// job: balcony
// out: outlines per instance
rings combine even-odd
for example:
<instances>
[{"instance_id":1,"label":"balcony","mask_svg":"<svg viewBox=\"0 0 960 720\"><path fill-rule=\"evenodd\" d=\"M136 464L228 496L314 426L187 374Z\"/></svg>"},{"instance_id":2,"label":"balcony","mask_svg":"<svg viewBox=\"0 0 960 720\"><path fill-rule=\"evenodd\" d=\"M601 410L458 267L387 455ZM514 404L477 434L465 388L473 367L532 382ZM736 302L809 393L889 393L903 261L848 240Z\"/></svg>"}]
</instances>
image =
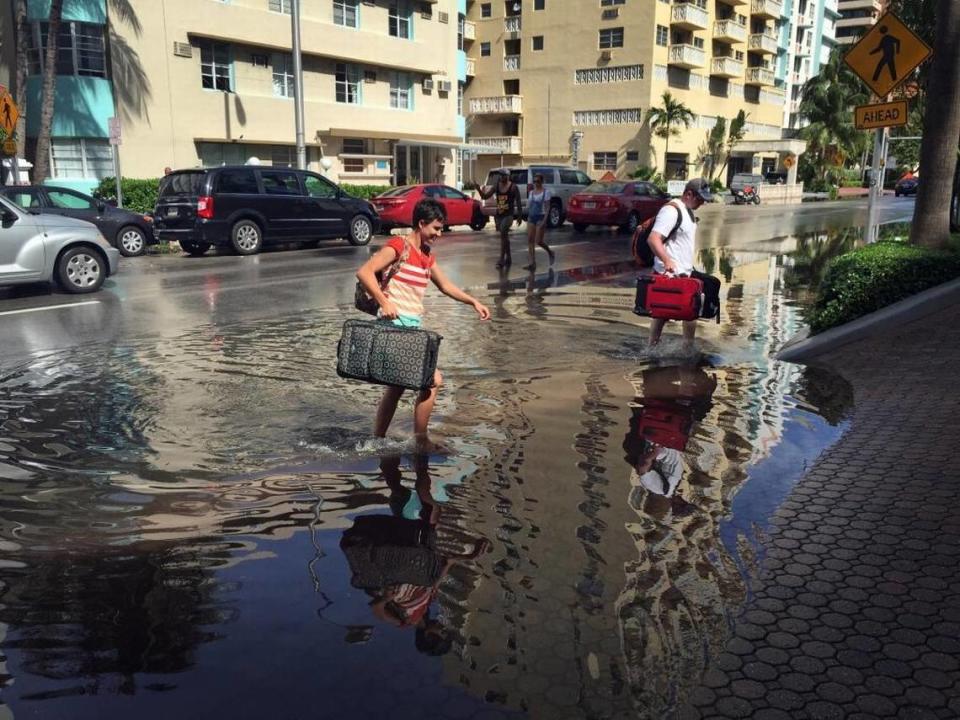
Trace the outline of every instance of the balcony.
<instances>
[{"instance_id":1,"label":"balcony","mask_svg":"<svg viewBox=\"0 0 960 720\"><path fill-rule=\"evenodd\" d=\"M464 40L469 41L475 40L476 36L476 24L471 21L464 21L463 32L463 36Z\"/></svg>"},{"instance_id":2,"label":"balcony","mask_svg":"<svg viewBox=\"0 0 960 720\"><path fill-rule=\"evenodd\" d=\"M510 115L522 113L522 96L518 95L505 95L503 96L491 96L487 97L471 98L468 103L469 111L471 115Z\"/></svg>"},{"instance_id":3,"label":"balcony","mask_svg":"<svg viewBox=\"0 0 960 720\"><path fill-rule=\"evenodd\" d=\"M713 76L727 78L742 78L744 73L744 63L731 57L722 56L724 57L714 57L712 61L710 74Z\"/></svg>"},{"instance_id":4,"label":"balcony","mask_svg":"<svg viewBox=\"0 0 960 720\"><path fill-rule=\"evenodd\" d=\"M506 55L504 58L504 71L516 71L520 69L521 63L521 55Z\"/></svg>"},{"instance_id":5,"label":"balcony","mask_svg":"<svg viewBox=\"0 0 960 720\"><path fill-rule=\"evenodd\" d=\"M510 33L519 33L521 30L521 16L515 16L511 17L507 17L505 20L505 32Z\"/></svg>"},{"instance_id":6,"label":"balcony","mask_svg":"<svg viewBox=\"0 0 960 720\"><path fill-rule=\"evenodd\" d=\"M745 27L733 20L719 20L714 23L713 35L715 40L733 43L735 42L739 43L746 42L747 38L747 31Z\"/></svg>"},{"instance_id":7,"label":"balcony","mask_svg":"<svg viewBox=\"0 0 960 720\"><path fill-rule=\"evenodd\" d=\"M471 58L467 58L465 64L465 73L467 77L475 77L476 73L476 65L475 60Z\"/></svg>"},{"instance_id":8,"label":"balcony","mask_svg":"<svg viewBox=\"0 0 960 720\"><path fill-rule=\"evenodd\" d=\"M704 49L686 44L669 45L669 57L668 64L675 66L689 69L694 68L703 68L706 64L706 55Z\"/></svg>"},{"instance_id":9,"label":"balcony","mask_svg":"<svg viewBox=\"0 0 960 720\"><path fill-rule=\"evenodd\" d=\"M757 86L775 86L775 75L773 70L762 67L751 67L747 69L745 84Z\"/></svg>"},{"instance_id":10,"label":"balcony","mask_svg":"<svg viewBox=\"0 0 960 720\"><path fill-rule=\"evenodd\" d=\"M686 2L672 5L671 25L688 30L706 30L709 26L709 16L706 10L692 3Z\"/></svg>"},{"instance_id":11,"label":"balcony","mask_svg":"<svg viewBox=\"0 0 960 720\"><path fill-rule=\"evenodd\" d=\"M783 8L782 3L777 0L752 0L751 9L752 15L768 19L779 19L782 15Z\"/></svg>"},{"instance_id":12,"label":"balcony","mask_svg":"<svg viewBox=\"0 0 960 720\"><path fill-rule=\"evenodd\" d=\"M764 54L777 55L779 44L776 37L765 33L754 33L749 36L748 43L748 49L753 52Z\"/></svg>"},{"instance_id":13,"label":"balcony","mask_svg":"<svg viewBox=\"0 0 960 720\"><path fill-rule=\"evenodd\" d=\"M522 151L522 139L517 136L491 137L471 137L467 139L468 144L473 145L478 155L495 155L499 154L508 155L520 155Z\"/></svg>"}]
</instances>

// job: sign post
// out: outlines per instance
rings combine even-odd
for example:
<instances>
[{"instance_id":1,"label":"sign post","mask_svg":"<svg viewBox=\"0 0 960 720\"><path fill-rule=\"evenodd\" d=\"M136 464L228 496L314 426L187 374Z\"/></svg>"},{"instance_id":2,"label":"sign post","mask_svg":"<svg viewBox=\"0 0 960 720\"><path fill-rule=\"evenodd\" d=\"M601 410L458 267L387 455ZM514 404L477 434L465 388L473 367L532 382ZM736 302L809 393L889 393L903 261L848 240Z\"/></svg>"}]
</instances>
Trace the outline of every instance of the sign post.
<instances>
[{"instance_id":1,"label":"sign post","mask_svg":"<svg viewBox=\"0 0 960 720\"><path fill-rule=\"evenodd\" d=\"M884 99L932 54L932 50L895 15L888 12L879 18L866 34L845 54L844 61L880 99ZM878 239L877 206L883 192L887 143L887 128L906 125L908 112L907 101L902 100L856 107L855 112L855 124L858 129L876 129L868 206L867 241L872 243Z\"/></svg>"},{"instance_id":2,"label":"sign post","mask_svg":"<svg viewBox=\"0 0 960 720\"><path fill-rule=\"evenodd\" d=\"M119 153L119 146L121 143L122 133L120 119L116 116L108 118L109 136L109 140L111 147L115 178L117 207L123 208L122 180Z\"/></svg>"}]
</instances>

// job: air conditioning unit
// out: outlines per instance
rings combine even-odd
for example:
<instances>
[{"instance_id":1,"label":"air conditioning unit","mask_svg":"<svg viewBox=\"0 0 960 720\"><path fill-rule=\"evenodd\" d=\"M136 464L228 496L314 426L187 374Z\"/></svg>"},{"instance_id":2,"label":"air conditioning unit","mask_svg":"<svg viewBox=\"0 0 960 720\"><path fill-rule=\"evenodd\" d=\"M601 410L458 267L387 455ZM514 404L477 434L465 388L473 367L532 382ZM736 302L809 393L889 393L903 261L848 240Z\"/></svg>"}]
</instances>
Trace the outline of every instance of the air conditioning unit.
<instances>
[{"instance_id":1,"label":"air conditioning unit","mask_svg":"<svg viewBox=\"0 0 960 720\"><path fill-rule=\"evenodd\" d=\"M606 49L601 51L600 56L601 60L612 60L612 50Z\"/></svg>"},{"instance_id":2,"label":"air conditioning unit","mask_svg":"<svg viewBox=\"0 0 960 720\"><path fill-rule=\"evenodd\" d=\"M438 84L438 91L441 93L449 93L452 88L451 82L446 80L441 80Z\"/></svg>"},{"instance_id":3,"label":"air conditioning unit","mask_svg":"<svg viewBox=\"0 0 960 720\"><path fill-rule=\"evenodd\" d=\"M428 91L433 90L434 86L434 80L430 77L422 79L422 86L423 90Z\"/></svg>"},{"instance_id":4,"label":"air conditioning unit","mask_svg":"<svg viewBox=\"0 0 960 720\"><path fill-rule=\"evenodd\" d=\"M267 55L263 54L255 53L251 55L251 64L255 67L268 67L268 63L269 59Z\"/></svg>"},{"instance_id":5,"label":"air conditioning unit","mask_svg":"<svg viewBox=\"0 0 960 720\"><path fill-rule=\"evenodd\" d=\"M192 57L192 47L190 43L178 42L174 42L173 52L175 56L190 58Z\"/></svg>"},{"instance_id":6,"label":"air conditioning unit","mask_svg":"<svg viewBox=\"0 0 960 720\"><path fill-rule=\"evenodd\" d=\"M439 11L438 14L438 18L439 22L445 24L449 22L449 12Z\"/></svg>"}]
</instances>

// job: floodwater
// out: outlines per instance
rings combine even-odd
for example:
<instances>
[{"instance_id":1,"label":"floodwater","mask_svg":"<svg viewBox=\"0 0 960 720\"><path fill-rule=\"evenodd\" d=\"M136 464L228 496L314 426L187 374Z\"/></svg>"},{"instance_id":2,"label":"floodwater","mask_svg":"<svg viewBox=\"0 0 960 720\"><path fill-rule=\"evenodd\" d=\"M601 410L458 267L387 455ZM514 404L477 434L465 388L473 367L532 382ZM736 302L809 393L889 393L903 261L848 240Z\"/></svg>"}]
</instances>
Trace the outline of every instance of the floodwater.
<instances>
[{"instance_id":1,"label":"floodwater","mask_svg":"<svg viewBox=\"0 0 960 720\"><path fill-rule=\"evenodd\" d=\"M851 390L838 378L778 363L774 351L803 325L802 306L827 257L850 244L852 235L808 237L790 255L707 250L700 262L724 279L723 323L701 326L698 353L685 355L675 333L653 354L645 347L646 322L631 314L633 273L625 262L591 266L473 289L488 299L495 319L481 325L466 308L434 299L429 325L444 335L440 358L446 381L434 417L436 452L418 456L409 442L411 401L403 400L390 439L374 442L368 432L380 389L336 378L333 359L344 308L313 308L258 321L187 328L173 339L111 339L62 351L43 351L0 375L0 689L0 718L477 718L662 718L671 714L729 636L762 565L766 522L811 461L842 433Z\"/></svg>"}]
</instances>

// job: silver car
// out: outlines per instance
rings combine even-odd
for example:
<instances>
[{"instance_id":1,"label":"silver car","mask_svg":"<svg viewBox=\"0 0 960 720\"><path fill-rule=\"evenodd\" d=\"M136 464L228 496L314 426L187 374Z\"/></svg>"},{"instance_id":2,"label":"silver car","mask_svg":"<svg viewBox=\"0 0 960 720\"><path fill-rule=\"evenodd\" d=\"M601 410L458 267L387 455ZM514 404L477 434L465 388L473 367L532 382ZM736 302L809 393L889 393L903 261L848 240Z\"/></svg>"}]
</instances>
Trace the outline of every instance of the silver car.
<instances>
[{"instance_id":1,"label":"silver car","mask_svg":"<svg viewBox=\"0 0 960 720\"><path fill-rule=\"evenodd\" d=\"M119 261L119 251L109 244L97 228L89 222L63 216L33 214L6 199L0 198L0 285L23 284L56 280L66 291L73 293L89 293L98 290L109 275L116 273Z\"/></svg>"},{"instance_id":2,"label":"silver car","mask_svg":"<svg viewBox=\"0 0 960 720\"><path fill-rule=\"evenodd\" d=\"M487 179L487 188L498 184L500 173L507 173L519 189L524 217L527 211L527 194L533 186L534 177L538 174L543 174L545 188L550 191L552 197L550 206L547 211L547 226L553 228L562 225L565 220L568 200L573 195L581 191L593 182L587 174L575 168L566 166L541 164L528 167L504 167L491 170ZM496 200L495 196L483 201L483 213L492 216L496 210Z\"/></svg>"}]
</instances>

